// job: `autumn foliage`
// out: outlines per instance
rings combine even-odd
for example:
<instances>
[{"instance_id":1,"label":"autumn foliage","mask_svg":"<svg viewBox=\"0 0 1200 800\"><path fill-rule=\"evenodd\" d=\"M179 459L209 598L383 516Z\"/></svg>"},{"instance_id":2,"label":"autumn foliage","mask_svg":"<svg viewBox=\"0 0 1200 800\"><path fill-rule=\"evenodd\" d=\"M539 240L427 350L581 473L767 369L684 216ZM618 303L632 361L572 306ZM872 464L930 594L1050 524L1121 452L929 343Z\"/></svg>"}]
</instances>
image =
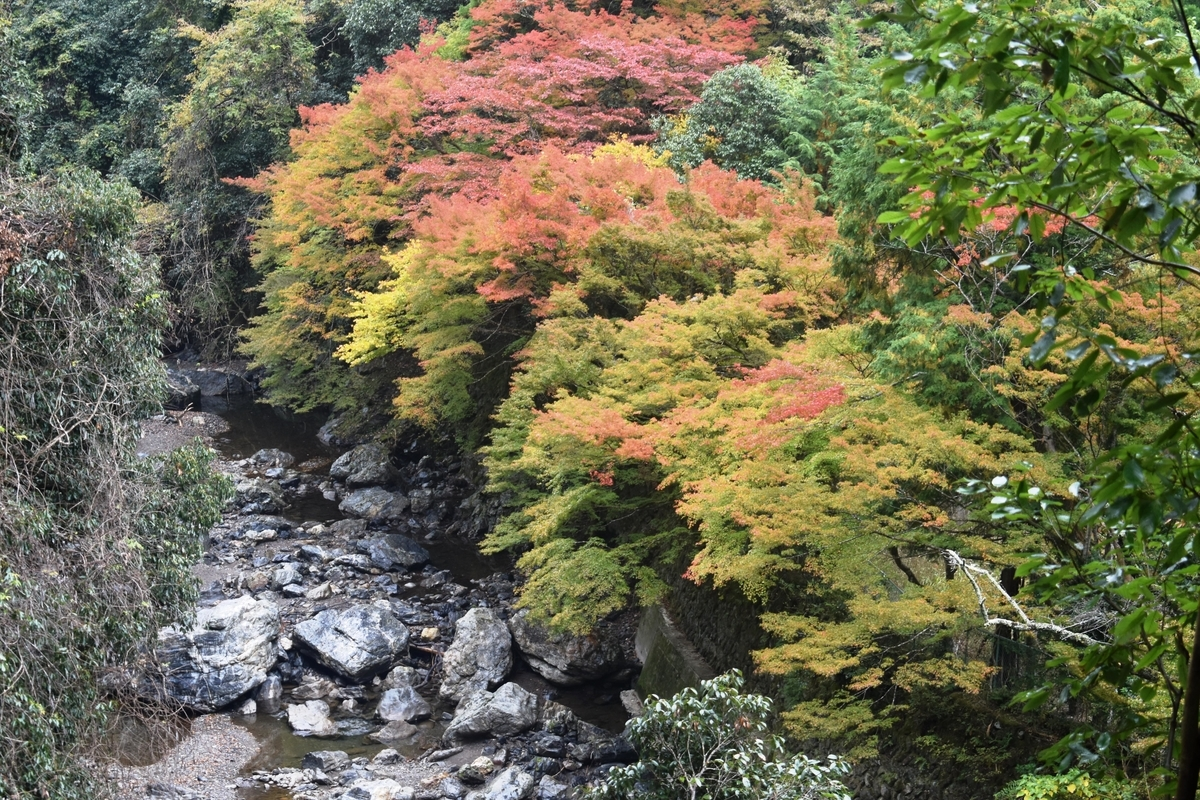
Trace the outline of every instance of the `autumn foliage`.
<instances>
[{"instance_id":1,"label":"autumn foliage","mask_svg":"<svg viewBox=\"0 0 1200 800\"><path fill-rule=\"evenodd\" d=\"M1013 271L1018 262L1091 264L1069 229L1040 220L1038 238L1016 228L1016 210L1002 208L959 240L871 260L868 273L833 268L847 245L812 185L793 172L748 181L707 161L686 169L649 146L667 118L686 120L712 75L755 56L763 9L757 4L668 2L640 17L629 4L486 0L361 79L348 104L301 109L303 126L291 135L293 158L248 182L270 198L255 239L266 309L246 335L246 351L267 370L271 399L301 409L386 413L403 425L445 432L484 459L490 493L506 504L483 548L513 554L524 577L520 604L558 628L585 632L606 615L660 599L678 577L758 603L768 646L755 654L760 671L805 686L784 717L806 737L852 739L864 754L922 692L976 696L999 676L992 635L977 618L969 584L946 570L945 548L999 570L1044 545L1035 533L981 522L957 490L964 479L991 478L1020 464L1044 486L1062 488L1068 469L1136 420L1141 397L1114 384L1101 409L1041 410L1072 369L1058 354L1034 368L1020 342L1041 324ZM1081 315L1138 353L1163 338L1163 315L1188 315L1193 305L1126 285ZM847 301L854 281L870 308Z\"/></svg>"},{"instance_id":2,"label":"autumn foliage","mask_svg":"<svg viewBox=\"0 0 1200 800\"><path fill-rule=\"evenodd\" d=\"M372 290L387 273L380 260L386 247L408 240L416 223L431 214L433 200L456 195L480 201L495 196L498 177L508 159L553 147L564 153L587 153L617 135L637 140L650 137L652 116L679 112L695 99L708 76L742 57L736 52L751 47L752 14L730 28L729 18L714 18L714 28L688 11L688 25L678 26L667 20L637 18L627 7L617 13L552 3L526 4L487 2L471 11L471 46L464 61L448 61L438 54L443 41L434 37L388 58L384 70L364 75L347 105L301 108L303 127L292 135L293 158L247 183L270 197L270 210L257 233L256 248L266 311L247 334L246 351L272 372L266 383L275 400L303 409L321 404L348 405L367 399L378 386L340 369L330 356L349 330L348 308L355 291ZM351 395L335 387L338 382L359 385Z\"/></svg>"}]
</instances>

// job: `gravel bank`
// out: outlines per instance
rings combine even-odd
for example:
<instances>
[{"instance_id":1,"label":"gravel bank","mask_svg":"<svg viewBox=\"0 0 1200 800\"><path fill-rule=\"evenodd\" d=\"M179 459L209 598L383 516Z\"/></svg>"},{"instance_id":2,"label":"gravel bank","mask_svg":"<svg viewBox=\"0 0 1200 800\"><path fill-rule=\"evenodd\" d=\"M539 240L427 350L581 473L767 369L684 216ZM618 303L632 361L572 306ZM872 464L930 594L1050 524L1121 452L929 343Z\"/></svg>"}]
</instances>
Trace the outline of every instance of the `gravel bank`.
<instances>
[{"instance_id":1,"label":"gravel bank","mask_svg":"<svg viewBox=\"0 0 1200 800\"><path fill-rule=\"evenodd\" d=\"M258 744L252 734L234 724L227 714L214 714L199 717L193 721L192 734L181 742L156 763L142 767L123 767L115 771L115 800L143 800L150 795L148 787L155 784L167 784L183 789L207 800L238 800L236 780L240 770L258 751Z\"/></svg>"}]
</instances>

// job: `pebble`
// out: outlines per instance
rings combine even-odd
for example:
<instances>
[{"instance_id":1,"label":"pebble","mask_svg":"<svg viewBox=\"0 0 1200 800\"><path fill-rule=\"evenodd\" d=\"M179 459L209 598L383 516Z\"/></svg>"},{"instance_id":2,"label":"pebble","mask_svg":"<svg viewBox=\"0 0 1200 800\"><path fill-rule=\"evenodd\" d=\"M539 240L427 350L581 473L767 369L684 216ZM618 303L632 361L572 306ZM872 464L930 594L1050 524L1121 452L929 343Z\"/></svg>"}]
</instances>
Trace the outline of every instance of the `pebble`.
<instances>
[{"instance_id":1,"label":"pebble","mask_svg":"<svg viewBox=\"0 0 1200 800\"><path fill-rule=\"evenodd\" d=\"M209 800L238 800L236 782L242 768L258 751L258 743L250 732L234 724L227 714L215 714L197 717L192 724L192 733L156 763L141 767L122 767L113 771L115 800L145 800L147 784L154 782L172 784L197 791Z\"/></svg>"}]
</instances>

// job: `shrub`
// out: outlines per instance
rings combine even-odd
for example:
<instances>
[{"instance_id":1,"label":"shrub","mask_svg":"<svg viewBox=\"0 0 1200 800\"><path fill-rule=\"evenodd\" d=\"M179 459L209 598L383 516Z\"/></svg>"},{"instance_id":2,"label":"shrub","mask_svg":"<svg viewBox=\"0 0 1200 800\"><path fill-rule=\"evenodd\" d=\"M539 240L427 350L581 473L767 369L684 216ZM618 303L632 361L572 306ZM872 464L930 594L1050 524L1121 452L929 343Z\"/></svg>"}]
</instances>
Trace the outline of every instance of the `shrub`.
<instances>
[{"instance_id":1,"label":"shrub","mask_svg":"<svg viewBox=\"0 0 1200 800\"><path fill-rule=\"evenodd\" d=\"M644 715L630 722L629 737L642 758L637 764L611 769L604 783L589 792L592 800L697 800L849 800L850 794L837 778L848 771L847 763L832 755L826 764L799 754L788 754L780 737L766 735L772 701L761 695L740 693L744 682L741 673L737 669L666 699L653 696L647 701Z\"/></svg>"},{"instance_id":2,"label":"shrub","mask_svg":"<svg viewBox=\"0 0 1200 800\"><path fill-rule=\"evenodd\" d=\"M1073 769L1061 775L1026 775L1010 783L994 797L998 800L1134 800L1135 794L1132 788L1112 780L1095 778L1077 769Z\"/></svg>"}]
</instances>

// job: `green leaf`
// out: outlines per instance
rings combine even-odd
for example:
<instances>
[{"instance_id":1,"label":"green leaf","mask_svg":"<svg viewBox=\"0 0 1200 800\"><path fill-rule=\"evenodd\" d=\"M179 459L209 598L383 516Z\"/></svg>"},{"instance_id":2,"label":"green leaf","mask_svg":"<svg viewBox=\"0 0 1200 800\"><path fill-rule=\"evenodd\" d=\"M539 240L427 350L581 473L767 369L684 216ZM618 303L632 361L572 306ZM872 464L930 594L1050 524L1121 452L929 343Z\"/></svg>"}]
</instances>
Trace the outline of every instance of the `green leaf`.
<instances>
[{"instance_id":1,"label":"green leaf","mask_svg":"<svg viewBox=\"0 0 1200 800\"><path fill-rule=\"evenodd\" d=\"M1177 207L1193 201L1196 196L1196 183L1190 182L1173 188L1167 197L1167 204L1172 207Z\"/></svg>"},{"instance_id":2,"label":"green leaf","mask_svg":"<svg viewBox=\"0 0 1200 800\"><path fill-rule=\"evenodd\" d=\"M1050 330L1043 334L1032 346L1029 353L1029 359L1035 365L1040 365L1048 355L1055 344L1056 338L1056 330Z\"/></svg>"}]
</instances>

